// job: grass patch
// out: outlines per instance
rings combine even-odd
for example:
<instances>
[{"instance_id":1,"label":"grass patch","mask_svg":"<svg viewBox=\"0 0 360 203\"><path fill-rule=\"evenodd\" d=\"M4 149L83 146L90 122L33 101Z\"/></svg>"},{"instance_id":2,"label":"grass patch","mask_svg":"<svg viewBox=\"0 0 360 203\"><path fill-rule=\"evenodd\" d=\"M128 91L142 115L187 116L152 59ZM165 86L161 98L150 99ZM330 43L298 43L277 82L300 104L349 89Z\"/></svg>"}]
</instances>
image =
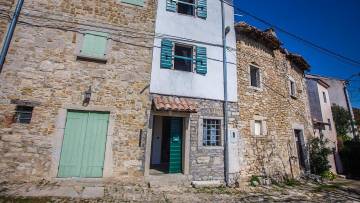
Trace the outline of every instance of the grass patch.
<instances>
[{"instance_id":1,"label":"grass patch","mask_svg":"<svg viewBox=\"0 0 360 203\"><path fill-rule=\"evenodd\" d=\"M235 189L226 187L225 186L221 186L219 187L208 187L196 188L196 192L199 193L216 194L233 194L237 192Z\"/></svg>"},{"instance_id":2,"label":"grass patch","mask_svg":"<svg viewBox=\"0 0 360 203\"><path fill-rule=\"evenodd\" d=\"M315 192L328 191L332 191L337 189L341 189L340 188L342 184L338 183L334 183L332 184L321 184L314 189Z\"/></svg>"}]
</instances>

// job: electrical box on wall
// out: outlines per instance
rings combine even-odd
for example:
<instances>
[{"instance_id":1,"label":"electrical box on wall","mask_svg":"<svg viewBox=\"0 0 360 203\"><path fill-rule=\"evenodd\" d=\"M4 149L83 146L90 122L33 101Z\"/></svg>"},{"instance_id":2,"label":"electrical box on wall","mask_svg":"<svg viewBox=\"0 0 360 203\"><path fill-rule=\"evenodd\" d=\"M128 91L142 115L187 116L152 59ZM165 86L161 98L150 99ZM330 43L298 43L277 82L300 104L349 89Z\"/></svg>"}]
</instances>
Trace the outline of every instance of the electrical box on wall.
<instances>
[{"instance_id":1,"label":"electrical box on wall","mask_svg":"<svg viewBox=\"0 0 360 203\"><path fill-rule=\"evenodd\" d=\"M239 143L238 145L239 139L239 134L237 129L229 129L228 134L228 163L229 173L236 173L240 171L239 148Z\"/></svg>"}]
</instances>

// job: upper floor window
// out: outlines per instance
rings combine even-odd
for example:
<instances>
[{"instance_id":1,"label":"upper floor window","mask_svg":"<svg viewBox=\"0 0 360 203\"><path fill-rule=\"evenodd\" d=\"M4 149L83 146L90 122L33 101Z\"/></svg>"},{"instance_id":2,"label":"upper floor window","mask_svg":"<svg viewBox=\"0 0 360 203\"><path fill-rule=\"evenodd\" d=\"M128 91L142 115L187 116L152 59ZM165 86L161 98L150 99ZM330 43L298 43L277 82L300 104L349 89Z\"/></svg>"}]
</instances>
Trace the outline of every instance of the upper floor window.
<instances>
[{"instance_id":1,"label":"upper floor window","mask_svg":"<svg viewBox=\"0 0 360 203\"><path fill-rule=\"evenodd\" d=\"M250 84L253 88L254 87L260 88L260 70L259 68L252 65L250 67Z\"/></svg>"},{"instance_id":2,"label":"upper floor window","mask_svg":"<svg viewBox=\"0 0 360 203\"><path fill-rule=\"evenodd\" d=\"M100 61L105 61L106 63L106 59L108 48L108 34L106 33L91 31L87 31L82 37L80 41L78 57L88 59Z\"/></svg>"},{"instance_id":3,"label":"upper floor window","mask_svg":"<svg viewBox=\"0 0 360 203\"><path fill-rule=\"evenodd\" d=\"M296 97L296 84L294 80L295 79L289 78L289 86L290 90L289 88L290 94L291 97Z\"/></svg>"},{"instance_id":4,"label":"upper floor window","mask_svg":"<svg viewBox=\"0 0 360 203\"><path fill-rule=\"evenodd\" d=\"M322 92L323 96L323 99L324 103L327 103L327 99L326 94L325 92Z\"/></svg>"},{"instance_id":5,"label":"upper floor window","mask_svg":"<svg viewBox=\"0 0 360 203\"><path fill-rule=\"evenodd\" d=\"M193 47L191 46L184 45L175 43L174 54L174 69L176 70L180 70L185 71L192 72L193 67Z\"/></svg>"},{"instance_id":6,"label":"upper floor window","mask_svg":"<svg viewBox=\"0 0 360 203\"><path fill-rule=\"evenodd\" d=\"M144 6L144 0L121 0L121 2L130 4L138 6Z\"/></svg>"},{"instance_id":7,"label":"upper floor window","mask_svg":"<svg viewBox=\"0 0 360 203\"><path fill-rule=\"evenodd\" d=\"M195 15L195 0L178 0L177 8L177 12L182 14L191 15Z\"/></svg>"},{"instance_id":8,"label":"upper floor window","mask_svg":"<svg viewBox=\"0 0 360 203\"><path fill-rule=\"evenodd\" d=\"M166 10L171 12L175 12L187 15L195 16L195 14L200 18L202 18L206 19L207 17L207 0L166 0Z\"/></svg>"},{"instance_id":9,"label":"upper floor window","mask_svg":"<svg viewBox=\"0 0 360 203\"><path fill-rule=\"evenodd\" d=\"M331 120L329 118L328 120L328 125L330 132L332 129Z\"/></svg>"},{"instance_id":10,"label":"upper floor window","mask_svg":"<svg viewBox=\"0 0 360 203\"><path fill-rule=\"evenodd\" d=\"M188 45L171 41L167 39L163 39L161 43L161 49L160 64L161 68L167 69L171 69L184 71L191 72L195 71L196 73L204 75L207 74L207 53L205 47L196 46L192 45Z\"/></svg>"}]
</instances>

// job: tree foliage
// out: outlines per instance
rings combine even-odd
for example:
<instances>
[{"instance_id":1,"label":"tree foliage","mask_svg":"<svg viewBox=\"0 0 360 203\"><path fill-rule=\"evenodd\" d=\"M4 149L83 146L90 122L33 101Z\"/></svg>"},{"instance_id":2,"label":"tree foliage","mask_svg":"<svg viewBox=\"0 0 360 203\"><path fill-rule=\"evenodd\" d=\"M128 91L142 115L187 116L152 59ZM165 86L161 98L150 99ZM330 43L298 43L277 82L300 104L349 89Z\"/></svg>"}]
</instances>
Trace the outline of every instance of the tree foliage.
<instances>
[{"instance_id":1,"label":"tree foliage","mask_svg":"<svg viewBox=\"0 0 360 203\"><path fill-rule=\"evenodd\" d=\"M328 141L323 139L324 138L313 137L309 142L309 151L310 161L311 173L318 175L320 175L329 170L331 166L329 165L328 156L332 152L331 149L326 146Z\"/></svg>"},{"instance_id":2,"label":"tree foliage","mask_svg":"<svg viewBox=\"0 0 360 203\"><path fill-rule=\"evenodd\" d=\"M332 108L333 119L335 123L335 127L336 129L337 135L342 137L344 138L346 137L348 132L350 132L351 126L351 115L349 111L342 107L337 105L333 105ZM346 140L345 138L344 140Z\"/></svg>"}]
</instances>

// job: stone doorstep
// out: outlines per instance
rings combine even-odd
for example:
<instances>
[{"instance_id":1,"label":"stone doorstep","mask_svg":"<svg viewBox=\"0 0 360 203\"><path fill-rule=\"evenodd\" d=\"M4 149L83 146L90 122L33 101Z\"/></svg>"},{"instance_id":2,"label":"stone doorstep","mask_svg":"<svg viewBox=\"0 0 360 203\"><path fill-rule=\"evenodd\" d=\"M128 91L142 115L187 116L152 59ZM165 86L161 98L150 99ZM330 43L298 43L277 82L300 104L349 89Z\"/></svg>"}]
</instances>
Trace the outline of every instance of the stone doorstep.
<instances>
[{"instance_id":1,"label":"stone doorstep","mask_svg":"<svg viewBox=\"0 0 360 203\"><path fill-rule=\"evenodd\" d=\"M149 175L149 176L145 178L145 180L148 184L150 187L155 188L162 187L177 186L190 187L190 183L191 177L181 174L165 174L161 175Z\"/></svg>"},{"instance_id":2,"label":"stone doorstep","mask_svg":"<svg viewBox=\"0 0 360 203\"><path fill-rule=\"evenodd\" d=\"M210 187L213 188L223 186L222 182L219 180L214 180L210 181L192 181L191 184L193 187L198 188Z\"/></svg>"}]
</instances>

